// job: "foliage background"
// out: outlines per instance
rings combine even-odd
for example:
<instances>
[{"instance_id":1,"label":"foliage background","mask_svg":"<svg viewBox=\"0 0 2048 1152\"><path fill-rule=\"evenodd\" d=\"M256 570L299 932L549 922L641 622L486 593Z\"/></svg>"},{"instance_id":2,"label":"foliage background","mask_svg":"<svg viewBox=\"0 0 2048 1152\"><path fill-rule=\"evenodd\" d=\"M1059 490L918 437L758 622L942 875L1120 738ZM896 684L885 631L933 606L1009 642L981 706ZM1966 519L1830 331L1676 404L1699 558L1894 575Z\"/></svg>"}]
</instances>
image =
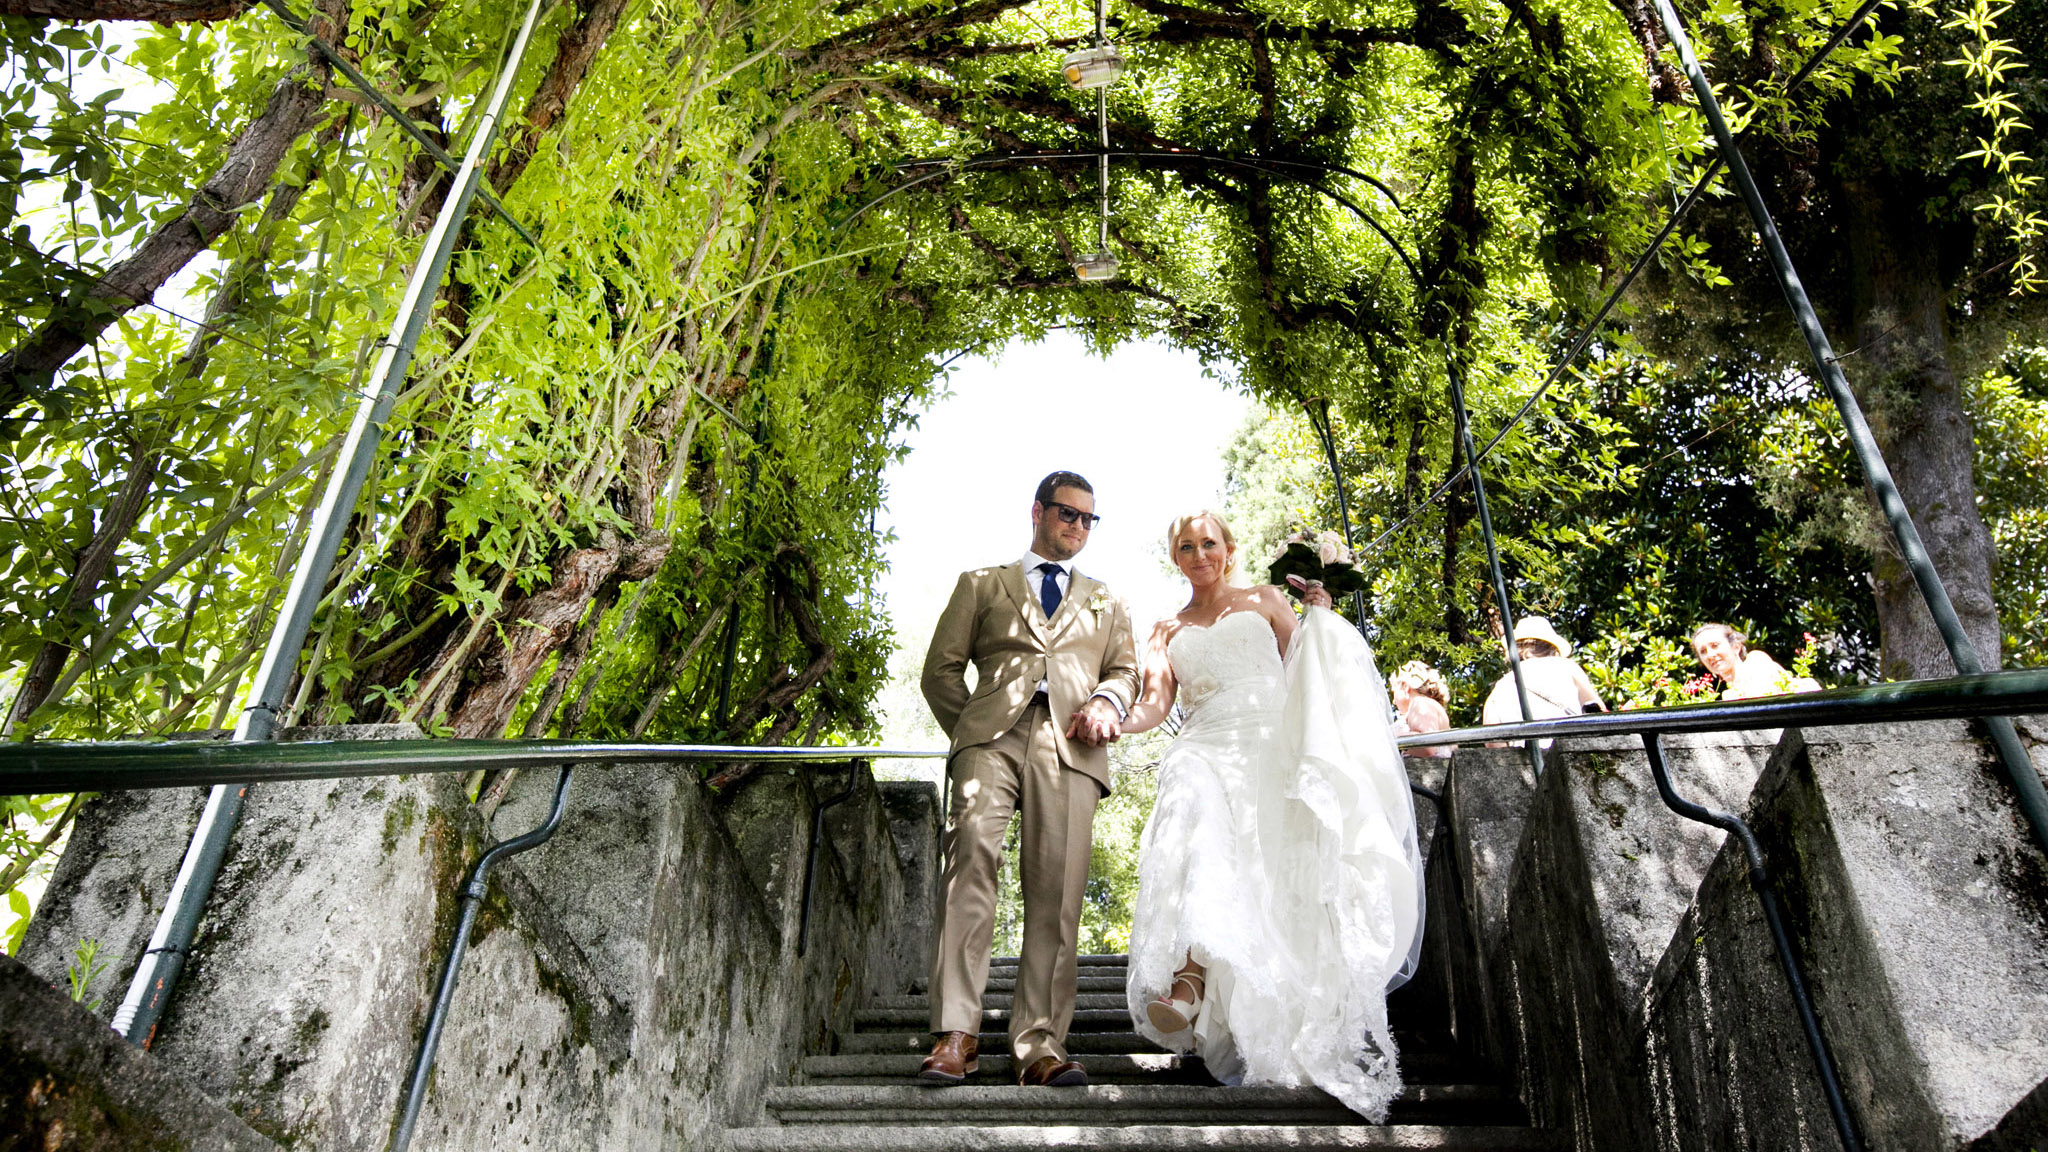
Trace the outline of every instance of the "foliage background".
<instances>
[{"instance_id":1,"label":"foliage background","mask_svg":"<svg viewBox=\"0 0 2048 1152\"><path fill-rule=\"evenodd\" d=\"M1117 165L1108 233L1124 274L1084 289L1068 268L1097 233L1092 157L1022 163L993 153L1094 148L1092 102L1057 80L1058 54L1088 32L1089 13L1061 0L817 5L800 0L569 0L548 7L488 179L538 248L491 215L473 215L315 620L286 722L414 720L439 733L772 742L862 739L888 666L891 624L871 599L880 477L954 351L1078 325L1099 349L1144 332L1176 341L1283 414L1330 397L1361 538L1378 570L1367 622L1387 664L1418 655L1451 672L1465 710L1496 673L1469 488L1423 498L1457 470L1444 372L1458 365L1482 436L1499 427L1708 156L1704 134L1640 6L1584 0L1130 0L1114 16L1134 69L1108 98L1115 147L1152 155ZM230 21L135 30L0 18L8 81L0 100L0 555L0 687L12 739L163 735L231 724L368 368L448 182L407 136L266 9ZM1712 197L1582 363L1486 463L1517 607L1552 614L1617 696L1656 695L1692 622L1740 622L1781 656L1815 631L1830 680L1881 673L1903 627L1883 597L1888 560L1729 198ZM1977 423L1973 458L1937 496L1979 511L1997 551L1995 628L2017 660L2043 660L2041 308L2024 295L2041 192L2023 152L2043 114L2044 0L1998 9L1935 0L1891 7L1794 97L1787 76L1851 10L1850 0L1783 6L1715 0L1687 11L1817 281L1858 284L1859 187L1911 188L1896 212L1942 244L1923 273L1943 303L1911 339L1865 339L1869 400L1903 462L1951 408ZM508 42L507 9L477 0L319 0L313 25L432 137L459 153ZM1247 430L1231 502L1253 556L1292 518L1335 523L1326 470L1295 420ZM14 859L29 859L67 805L46 796L8 819ZM1893 300L1823 300L1856 333L1898 328ZM146 83L147 102L123 101L112 56ZM856 215L915 171L935 178ZM1990 566L1959 571L1991 603ZM2002 73L1956 63L1989 52L2012 65ZM1932 340L1934 368L1899 361Z\"/></svg>"}]
</instances>

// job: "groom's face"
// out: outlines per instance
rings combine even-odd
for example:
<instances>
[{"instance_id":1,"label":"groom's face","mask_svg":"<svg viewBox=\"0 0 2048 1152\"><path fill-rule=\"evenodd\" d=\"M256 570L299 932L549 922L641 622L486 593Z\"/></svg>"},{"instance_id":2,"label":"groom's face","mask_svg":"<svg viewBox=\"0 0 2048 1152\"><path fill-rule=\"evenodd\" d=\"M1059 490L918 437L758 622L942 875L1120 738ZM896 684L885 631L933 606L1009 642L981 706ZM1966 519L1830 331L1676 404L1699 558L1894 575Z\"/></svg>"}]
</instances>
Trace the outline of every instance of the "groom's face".
<instances>
[{"instance_id":1,"label":"groom's face","mask_svg":"<svg viewBox=\"0 0 2048 1152\"><path fill-rule=\"evenodd\" d=\"M1090 532L1085 515L1075 517L1072 523L1064 522L1059 505L1083 514L1092 514L1094 507L1093 494L1083 489L1071 486L1056 488L1052 505L1035 501L1032 507L1033 537L1033 552L1050 560L1063 562L1078 554L1087 542Z\"/></svg>"}]
</instances>

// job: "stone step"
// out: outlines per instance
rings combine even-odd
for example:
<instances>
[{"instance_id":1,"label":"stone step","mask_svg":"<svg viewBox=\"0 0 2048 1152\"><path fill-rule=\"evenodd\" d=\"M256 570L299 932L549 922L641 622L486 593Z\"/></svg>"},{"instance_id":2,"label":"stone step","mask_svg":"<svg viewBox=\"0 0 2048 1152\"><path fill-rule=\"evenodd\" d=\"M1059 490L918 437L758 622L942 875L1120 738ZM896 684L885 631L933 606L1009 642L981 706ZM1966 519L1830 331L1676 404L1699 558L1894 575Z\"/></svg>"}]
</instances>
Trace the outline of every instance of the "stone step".
<instances>
[{"instance_id":1,"label":"stone step","mask_svg":"<svg viewBox=\"0 0 2048 1152\"><path fill-rule=\"evenodd\" d=\"M874 996L862 1011L859 1026L866 1027L905 1022L917 1023L929 1020L930 997L926 993ZM1096 979L1085 982L1076 1000L1077 1013L1101 1010L1122 1010L1128 1016L1128 996L1123 980ZM982 1000L985 1011L1008 1010L1014 1005L1014 981L998 991L992 983ZM1389 1003L1390 1021L1396 1029L1408 1028L1419 1022L1414 1019L1419 1010L1402 1000ZM915 1018L894 1015L869 1019L866 1013L912 1013ZM1076 1027L1082 1017L1077 1014Z\"/></svg>"},{"instance_id":2,"label":"stone step","mask_svg":"<svg viewBox=\"0 0 2048 1152\"><path fill-rule=\"evenodd\" d=\"M1095 966L1102 967L1127 967L1129 959L1128 954L1084 954L1077 957L1077 963L1083 967ZM1015 956L992 957L991 964L992 969L1015 969L1021 961Z\"/></svg>"},{"instance_id":3,"label":"stone step","mask_svg":"<svg viewBox=\"0 0 2048 1152\"><path fill-rule=\"evenodd\" d=\"M807 1057L800 1066L804 1081L816 1085L918 1085L916 1078L924 1056L923 1050L910 1052L850 1054ZM1084 1059L1091 1083L1215 1084L1199 1057L1157 1053L1088 1054ZM1008 1086L1015 1082L1014 1059L1006 1053L981 1055L978 1071L965 1082L970 1085Z\"/></svg>"},{"instance_id":4,"label":"stone step","mask_svg":"<svg viewBox=\"0 0 2048 1152\"><path fill-rule=\"evenodd\" d=\"M1209 1087L1185 1085L1096 1085L1060 1089L967 1085L953 1087L913 1084L880 1086L807 1086L770 1088L766 1095L766 1112L780 1125L825 1124L870 1126L1037 1125L1084 1126L1247 1124L1277 1125L1354 1124L1360 1118L1332 1097L1315 1087ZM1519 1101L1499 1085L1408 1085L1393 1103L1390 1118L1397 1123L1472 1123L1513 1124L1526 1120Z\"/></svg>"},{"instance_id":5,"label":"stone step","mask_svg":"<svg viewBox=\"0 0 2048 1152\"><path fill-rule=\"evenodd\" d=\"M1301 1126L1239 1125L1139 1125L1119 1127L911 1126L829 1126L763 1127L727 1130L729 1152L1077 1152L1365 1152L1388 1150L1443 1152L1563 1152L1571 1146L1562 1133L1521 1127L1398 1125L1373 1126L1357 1125Z\"/></svg>"},{"instance_id":6,"label":"stone step","mask_svg":"<svg viewBox=\"0 0 2048 1152\"><path fill-rule=\"evenodd\" d=\"M921 1005L914 1007L880 1008L863 1008L855 1014L855 1028L885 1030L924 1029L930 1026L931 1014L928 1008ZM1076 1009L1071 1025L1071 1032L1129 1031L1133 1021L1124 1000L1116 998L1112 1007L1086 1008ZM1010 1014L1009 1007L991 1007L983 1009L982 1022L984 1029L1007 1027Z\"/></svg>"},{"instance_id":7,"label":"stone step","mask_svg":"<svg viewBox=\"0 0 2048 1152\"><path fill-rule=\"evenodd\" d=\"M873 1031L858 1032L842 1037L839 1044L839 1054L900 1053L916 1053L921 1059L933 1045L933 1035L923 1030L927 1022L921 1017L915 1026L917 1030ZM1107 1054L1162 1053L1160 1048L1142 1036L1128 1029L1129 1019L1125 1016L1125 1031L1071 1032L1067 1039L1067 1048L1073 1054ZM1003 1031L983 1031L978 1037L981 1051L991 1053L1008 1052L1008 1040Z\"/></svg>"},{"instance_id":8,"label":"stone step","mask_svg":"<svg viewBox=\"0 0 2048 1152\"><path fill-rule=\"evenodd\" d=\"M1129 1005L1123 987L1120 983L1102 991L1082 992L1076 999L1077 1010L1124 1009ZM930 999L927 994L879 996L871 998L866 1008L873 1011L913 1010L928 1016ZM1013 994L1009 991L996 992L992 990L984 995L982 1002L985 1010L1008 1009L1013 1006Z\"/></svg>"},{"instance_id":9,"label":"stone step","mask_svg":"<svg viewBox=\"0 0 2048 1152\"><path fill-rule=\"evenodd\" d=\"M921 1018L913 1029L863 1031L841 1037L837 1048L840 1055L863 1054L916 1053L920 1058L929 1051L933 1042L932 1034L923 1030L925 1021ZM1074 1031L1067 1038L1067 1048L1071 1054L1109 1054L1164 1053L1162 1049L1134 1030ZM1447 1037L1396 1030L1394 1037L1404 1063L1425 1054L1450 1056L1454 1049ZM992 1055L1008 1052L1008 1037L1003 1031L982 1031L978 1036L980 1051Z\"/></svg>"},{"instance_id":10,"label":"stone step","mask_svg":"<svg viewBox=\"0 0 2048 1152\"><path fill-rule=\"evenodd\" d=\"M919 1036L920 1045L911 1051L853 1053L805 1058L801 1066L804 1079L811 1084L828 1085L868 1084L895 1085L914 1083L925 1053L924 1038ZM1151 1052L1120 1053L1076 1053L1084 1061L1091 1083L1214 1084L1200 1057ZM1470 1083L1485 1079L1471 1060L1449 1052L1402 1052L1401 1069L1404 1080L1413 1084ZM997 1047L981 1055L978 1072L969 1078L967 1084L1007 1085L1014 1081L1014 1064L997 1037Z\"/></svg>"},{"instance_id":11,"label":"stone step","mask_svg":"<svg viewBox=\"0 0 2048 1152\"><path fill-rule=\"evenodd\" d=\"M1127 976L1120 970L1111 970L1115 974L1091 976L1084 974L1077 980L1077 991L1082 994L1097 993L1122 993L1127 987ZM1009 993L1014 991L1016 981L1013 975L998 977L992 975L985 990L989 993Z\"/></svg>"},{"instance_id":12,"label":"stone step","mask_svg":"<svg viewBox=\"0 0 2048 1152\"><path fill-rule=\"evenodd\" d=\"M1077 976L1084 980L1091 979L1112 980L1121 988L1128 978L1128 967L1120 965L1085 965L1077 968ZM991 966L988 986L993 987L999 984L1014 985L1018 970L1016 966Z\"/></svg>"}]
</instances>

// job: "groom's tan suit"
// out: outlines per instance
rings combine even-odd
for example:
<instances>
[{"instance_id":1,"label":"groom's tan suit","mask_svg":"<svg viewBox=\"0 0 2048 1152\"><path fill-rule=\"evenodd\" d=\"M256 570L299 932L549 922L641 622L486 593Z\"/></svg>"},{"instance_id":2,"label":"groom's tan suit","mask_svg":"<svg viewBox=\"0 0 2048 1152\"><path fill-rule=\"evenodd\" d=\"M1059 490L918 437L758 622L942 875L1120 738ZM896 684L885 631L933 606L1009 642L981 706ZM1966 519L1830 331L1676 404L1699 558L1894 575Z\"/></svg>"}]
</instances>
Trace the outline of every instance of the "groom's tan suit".
<instances>
[{"instance_id":1,"label":"groom's tan suit","mask_svg":"<svg viewBox=\"0 0 2048 1152\"><path fill-rule=\"evenodd\" d=\"M1021 812L1020 876L1025 915L1024 938L1009 1030L1011 1049L1020 1070L1048 1055L1067 1060L1064 1040L1074 1012L1079 921L1088 874L1095 807L1109 789L1107 750L1066 736L1069 719L1092 695L1110 696L1121 715L1138 696L1138 669L1128 613L1099 583L1075 571L1050 621L1021 562L963 573L936 627L921 681L924 695L951 742L951 797L931 980L932 1032L979 1032L987 976L1003 838L1013 812ZM979 672L971 694L964 673L970 661Z\"/></svg>"}]
</instances>

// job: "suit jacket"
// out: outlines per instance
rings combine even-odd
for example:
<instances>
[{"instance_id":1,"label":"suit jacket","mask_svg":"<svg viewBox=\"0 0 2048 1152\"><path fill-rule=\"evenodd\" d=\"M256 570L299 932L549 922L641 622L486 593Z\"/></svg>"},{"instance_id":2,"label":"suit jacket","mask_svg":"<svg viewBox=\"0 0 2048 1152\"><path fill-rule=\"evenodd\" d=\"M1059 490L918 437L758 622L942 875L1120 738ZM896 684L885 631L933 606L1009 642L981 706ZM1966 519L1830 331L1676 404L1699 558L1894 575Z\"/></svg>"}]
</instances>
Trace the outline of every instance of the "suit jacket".
<instances>
[{"instance_id":1,"label":"suit jacket","mask_svg":"<svg viewBox=\"0 0 2048 1152\"><path fill-rule=\"evenodd\" d=\"M1107 793L1109 784L1107 749L1066 738L1067 718L1098 691L1112 696L1126 710L1138 697L1139 672L1129 617L1123 604L1109 596L1103 584L1076 571L1071 574L1068 592L1049 622L1026 580L1021 562L964 572L935 629L923 670L921 689L954 751L995 740L1013 728L1028 706L1041 677L1046 681L1060 762L1091 776ZM978 669L978 683L970 695L964 674L969 661Z\"/></svg>"}]
</instances>

